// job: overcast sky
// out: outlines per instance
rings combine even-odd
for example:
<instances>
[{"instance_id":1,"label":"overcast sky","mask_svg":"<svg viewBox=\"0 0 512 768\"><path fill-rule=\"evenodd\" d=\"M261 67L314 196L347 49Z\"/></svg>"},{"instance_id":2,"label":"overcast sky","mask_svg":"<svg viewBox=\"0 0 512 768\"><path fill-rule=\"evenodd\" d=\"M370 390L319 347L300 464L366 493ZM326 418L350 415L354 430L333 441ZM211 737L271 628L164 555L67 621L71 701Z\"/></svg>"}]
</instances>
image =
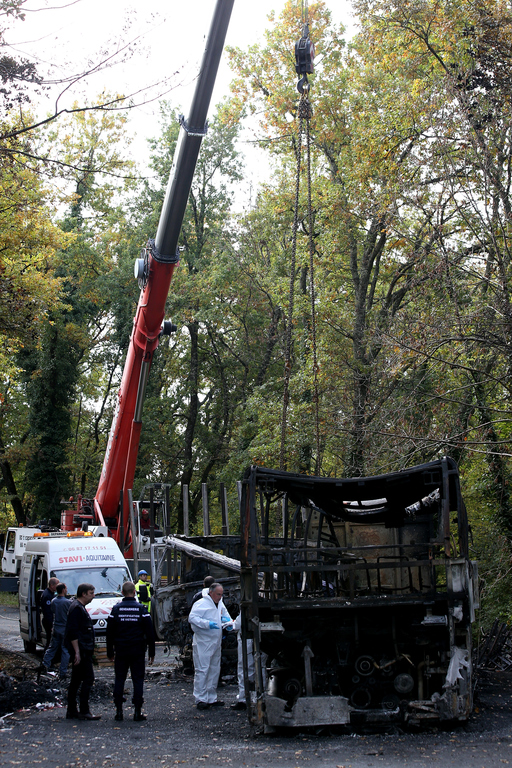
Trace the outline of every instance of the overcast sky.
<instances>
[{"instance_id":1,"label":"overcast sky","mask_svg":"<svg viewBox=\"0 0 512 768\"><path fill-rule=\"evenodd\" d=\"M27 0L24 5L26 21L12 26L6 37L17 52L37 63L42 72L51 65L53 77L64 77L101 59L133 41L134 52L127 61L92 75L64 96L61 104L83 96L84 92L93 98L105 88L119 92L131 93L175 72L180 73L171 79L172 89L165 96L187 113L200 61L215 6L215 0L139 0L135 2L128 0ZM268 25L268 14L274 10L278 16L285 0L235 0L225 44L244 48L263 40L263 34ZM154 101L136 109L131 117L139 148L147 138L158 134L158 102ZM327 0L335 22L341 22L350 30L353 23L350 0ZM210 110L227 94L232 75L223 56ZM41 106L46 111L52 109L54 93ZM152 92L153 97L163 91L160 87Z\"/></svg>"}]
</instances>

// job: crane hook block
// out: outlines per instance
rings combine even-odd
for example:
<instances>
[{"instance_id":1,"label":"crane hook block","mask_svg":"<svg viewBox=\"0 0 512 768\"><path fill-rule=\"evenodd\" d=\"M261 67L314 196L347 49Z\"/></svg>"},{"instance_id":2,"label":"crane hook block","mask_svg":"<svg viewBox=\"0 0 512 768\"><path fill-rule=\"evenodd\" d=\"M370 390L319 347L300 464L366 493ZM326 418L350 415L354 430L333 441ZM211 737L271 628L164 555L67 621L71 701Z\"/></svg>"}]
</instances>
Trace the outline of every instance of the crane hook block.
<instances>
[{"instance_id":1,"label":"crane hook block","mask_svg":"<svg viewBox=\"0 0 512 768\"><path fill-rule=\"evenodd\" d=\"M314 46L309 36L309 26L307 23L303 28L302 36L295 44L296 70L297 74L302 75L312 74L314 71L314 61L315 51Z\"/></svg>"}]
</instances>

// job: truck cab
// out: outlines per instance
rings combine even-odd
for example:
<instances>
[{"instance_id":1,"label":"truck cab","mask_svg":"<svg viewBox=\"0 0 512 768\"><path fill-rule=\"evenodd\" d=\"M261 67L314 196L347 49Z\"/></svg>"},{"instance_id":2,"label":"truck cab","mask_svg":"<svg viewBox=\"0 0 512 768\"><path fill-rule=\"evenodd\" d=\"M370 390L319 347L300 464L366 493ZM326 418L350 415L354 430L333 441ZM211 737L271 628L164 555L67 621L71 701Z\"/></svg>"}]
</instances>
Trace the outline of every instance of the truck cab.
<instances>
[{"instance_id":1,"label":"truck cab","mask_svg":"<svg viewBox=\"0 0 512 768\"><path fill-rule=\"evenodd\" d=\"M11 527L7 529L2 559L2 572L6 575L19 576L22 557L28 540L32 539L35 533L40 533L41 528L29 527Z\"/></svg>"}]
</instances>

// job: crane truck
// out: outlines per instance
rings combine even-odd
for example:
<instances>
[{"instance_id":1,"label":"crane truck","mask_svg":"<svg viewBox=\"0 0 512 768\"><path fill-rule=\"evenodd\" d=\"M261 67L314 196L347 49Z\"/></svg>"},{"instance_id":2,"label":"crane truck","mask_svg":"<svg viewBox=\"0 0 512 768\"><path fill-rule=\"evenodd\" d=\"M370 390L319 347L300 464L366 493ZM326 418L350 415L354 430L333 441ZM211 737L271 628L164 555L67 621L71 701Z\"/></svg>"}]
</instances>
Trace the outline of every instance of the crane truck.
<instances>
[{"instance_id":1,"label":"crane truck","mask_svg":"<svg viewBox=\"0 0 512 768\"><path fill-rule=\"evenodd\" d=\"M107 526L110 534L125 552L134 532L129 533L131 501L128 494L132 488L139 446L144 398L153 357L161 337L176 329L170 321L164 321L165 305L172 277L179 262L178 242L200 148L207 129L206 120L234 0L217 0L188 118L180 117L180 131L165 197L155 238L149 240L141 256L135 263L135 272L141 291L133 324L133 328L98 487L92 504L88 504L88 514L93 524Z\"/></svg>"},{"instance_id":2,"label":"crane truck","mask_svg":"<svg viewBox=\"0 0 512 768\"><path fill-rule=\"evenodd\" d=\"M33 650L35 643L44 641L35 616L37 592L45 588L49 577L60 574L54 566L55 557L62 566L81 566L82 581L87 581L86 570L98 566L98 557L107 556L118 569L110 583L111 597L120 594L121 579L130 576L123 556L130 557L142 544L149 551L148 536L144 536L137 521L138 508L131 496L141 433L143 402L153 357L161 337L176 331L176 326L164 318L166 301L171 281L179 262L178 241L202 141L207 131L207 115L233 6L235 0L217 0L188 117L180 116L180 131L155 238L149 240L135 264L134 273L140 288L140 295L98 486L93 500L79 497L73 509L62 511L60 531L12 527L7 532L2 563L4 573L20 576L20 603L22 636L27 650ZM151 538L154 539L154 509L151 503ZM102 609L107 616L111 606L103 605ZM65 577L70 581L70 570ZM75 562L72 557L82 558Z\"/></svg>"}]
</instances>

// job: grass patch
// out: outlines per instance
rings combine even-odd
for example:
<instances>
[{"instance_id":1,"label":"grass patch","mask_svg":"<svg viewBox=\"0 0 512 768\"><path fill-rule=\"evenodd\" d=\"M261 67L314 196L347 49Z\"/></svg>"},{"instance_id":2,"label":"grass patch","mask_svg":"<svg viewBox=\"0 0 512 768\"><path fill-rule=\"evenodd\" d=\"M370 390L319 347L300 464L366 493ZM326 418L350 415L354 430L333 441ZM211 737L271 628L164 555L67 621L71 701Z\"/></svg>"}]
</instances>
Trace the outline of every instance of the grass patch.
<instances>
[{"instance_id":1,"label":"grass patch","mask_svg":"<svg viewBox=\"0 0 512 768\"><path fill-rule=\"evenodd\" d=\"M0 592L0 606L7 607L19 607L18 593Z\"/></svg>"}]
</instances>

